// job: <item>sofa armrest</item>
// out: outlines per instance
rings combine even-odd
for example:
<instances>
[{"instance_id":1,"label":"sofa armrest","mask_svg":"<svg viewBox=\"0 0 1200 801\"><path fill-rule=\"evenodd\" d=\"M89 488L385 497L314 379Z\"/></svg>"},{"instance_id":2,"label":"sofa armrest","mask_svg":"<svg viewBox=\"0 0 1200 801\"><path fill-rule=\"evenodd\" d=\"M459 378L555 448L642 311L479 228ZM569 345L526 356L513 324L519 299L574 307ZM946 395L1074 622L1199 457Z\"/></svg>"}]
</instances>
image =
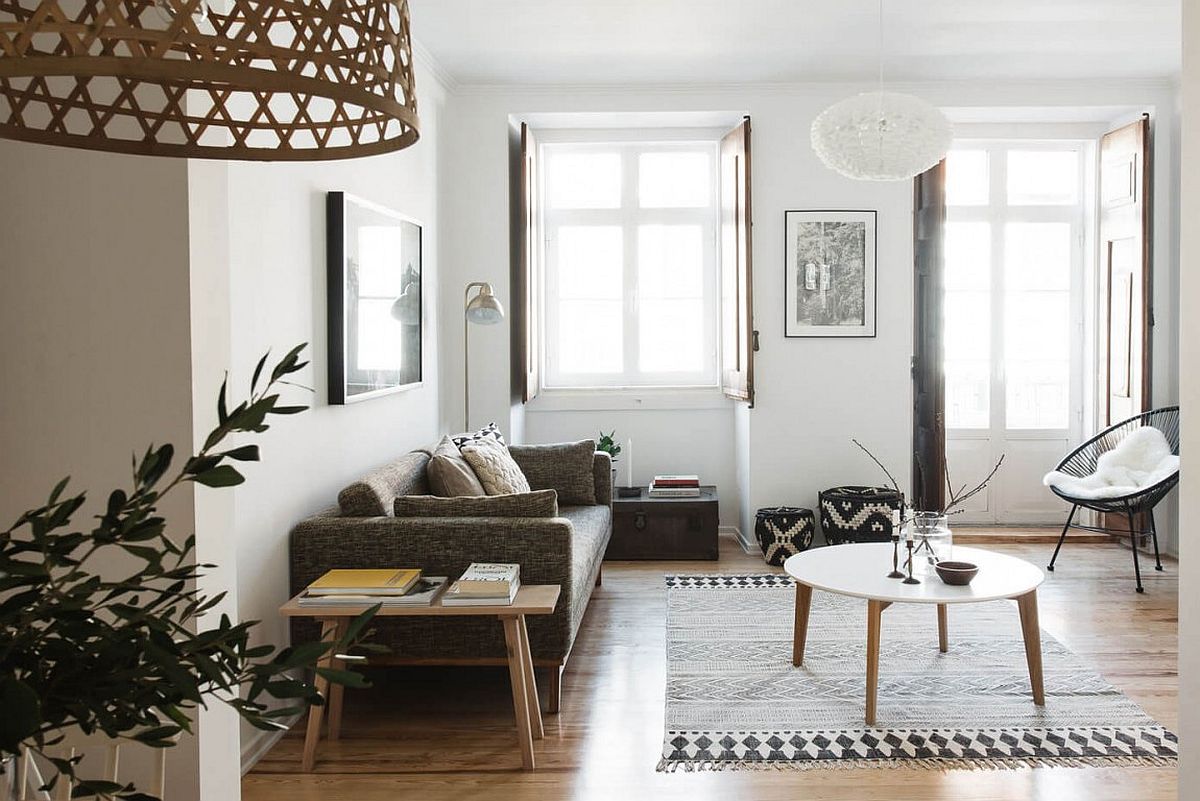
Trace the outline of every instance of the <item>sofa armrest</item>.
<instances>
[{"instance_id":1,"label":"sofa armrest","mask_svg":"<svg viewBox=\"0 0 1200 801\"><path fill-rule=\"evenodd\" d=\"M290 591L294 595L332 568L419 567L425 575L457 578L471 562L520 563L522 581L531 584L561 584L563 600L571 598L571 583L573 530L570 521L563 518L438 518L346 517L326 513L306 519L292 528L289 545Z\"/></svg>"},{"instance_id":2,"label":"sofa armrest","mask_svg":"<svg viewBox=\"0 0 1200 801\"><path fill-rule=\"evenodd\" d=\"M610 456L607 452L597 451L593 459L593 478L595 485L596 504L611 506L613 493L612 461Z\"/></svg>"}]
</instances>

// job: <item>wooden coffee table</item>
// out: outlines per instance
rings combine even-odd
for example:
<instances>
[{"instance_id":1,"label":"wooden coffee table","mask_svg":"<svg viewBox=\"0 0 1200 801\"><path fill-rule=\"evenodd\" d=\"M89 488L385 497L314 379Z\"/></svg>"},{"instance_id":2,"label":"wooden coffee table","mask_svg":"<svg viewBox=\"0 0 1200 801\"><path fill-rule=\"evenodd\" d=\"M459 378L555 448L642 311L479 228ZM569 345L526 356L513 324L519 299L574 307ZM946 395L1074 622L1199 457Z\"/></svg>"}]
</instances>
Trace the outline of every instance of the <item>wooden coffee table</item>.
<instances>
[{"instance_id":1,"label":"wooden coffee table","mask_svg":"<svg viewBox=\"0 0 1200 801\"><path fill-rule=\"evenodd\" d=\"M886 576L892 567L892 543L873 543L831 546L802 552L787 559L783 569L796 580L796 595L793 666L802 666L808 627L811 596L814 589L867 600L866 725L875 726L882 612L894 603L936 604L940 651L948 651L948 607L952 605L1010 599L1017 600L1034 703L1041 707L1045 704L1040 633L1038 618L1037 589L1044 579L1044 573L1034 565L1018 558L978 549L954 546L952 559L971 562L981 567L979 573L969 586L949 586L934 575L919 575L921 584L908 585ZM901 543L902 564L906 552Z\"/></svg>"},{"instance_id":2,"label":"wooden coffee table","mask_svg":"<svg viewBox=\"0 0 1200 801\"><path fill-rule=\"evenodd\" d=\"M536 768L532 740L543 738L543 726L525 620L525 615L547 615L553 613L560 593L560 585L523 585L519 590L512 604L505 606L442 606L440 597L430 606L381 608L375 617L431 616L436 617L495 617L503 624L514 707L523 767L528 771ZM313 617L321 624L322 639L335 641L343 637L352 619L370 606L300 605L297 596L281 607L280 612L285 617ZM336 684L330 687L327 680L318 675L314 685L328 700L329 716L327 736L331 740L340 739L343 687ZM302 771L313 772L325 706L312 706L309 711L302 761ZM344 667L331 652L321 662L322 667Z\"/></svg>"}]
</instances>

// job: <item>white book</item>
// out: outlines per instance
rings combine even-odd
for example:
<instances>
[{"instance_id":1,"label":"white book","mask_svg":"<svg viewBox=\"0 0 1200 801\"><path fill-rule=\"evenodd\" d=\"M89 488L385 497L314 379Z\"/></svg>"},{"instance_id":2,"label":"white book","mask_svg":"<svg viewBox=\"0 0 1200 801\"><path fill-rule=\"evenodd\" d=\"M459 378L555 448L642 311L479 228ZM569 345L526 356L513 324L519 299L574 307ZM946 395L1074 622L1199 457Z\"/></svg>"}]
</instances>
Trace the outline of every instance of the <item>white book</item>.
<instances>
[{"instance_id":1,"label":"white book","mask_svg":"<svg viewBox=\"0 0 1200 801\"><path fill-rule=\"evenodd\" d=\"M459 582L455 582L444 594L441 602L443 606L500 606L511 605L520 587L519 579L512 582L505 594L486 595L470 594L463 595L459 587Z\"/></svg>"},{"instance_id":2,"label":"white book","mask_svg":"<svg viewBox=\"0 0 1200 801\"><path fill-rule=\"evenodd\" d=\"M488 596L507 596L519 582L520 565L501 563L471 563L456 583L459 596L475 595Z\"/></svg>"},{"instance_id":3,"label":"white book","mask_svg":"<svg viewBox=\"0 0 1200 801\"><path fill-rule=\"evenodd\" d=\"M698 488L680 488L672 487L664 488L651 485L648 490L649 497L671 498L674 497L699 497L702 491Z\"/></svg>"},{"instance_id":4,"label":"white book","mask_svg":"<svg viewBox=\"0 0 1200 801\"><path fill-rule=\"evenodd\" d=\"M378 604L384 607L403 607L430 606L449 583L448 577L424 577L412 586L408 594L403 596L344 595L328 596L305 594L298 600L299 606L365 606L369 607Z\"/></svg>"}]
</instances>

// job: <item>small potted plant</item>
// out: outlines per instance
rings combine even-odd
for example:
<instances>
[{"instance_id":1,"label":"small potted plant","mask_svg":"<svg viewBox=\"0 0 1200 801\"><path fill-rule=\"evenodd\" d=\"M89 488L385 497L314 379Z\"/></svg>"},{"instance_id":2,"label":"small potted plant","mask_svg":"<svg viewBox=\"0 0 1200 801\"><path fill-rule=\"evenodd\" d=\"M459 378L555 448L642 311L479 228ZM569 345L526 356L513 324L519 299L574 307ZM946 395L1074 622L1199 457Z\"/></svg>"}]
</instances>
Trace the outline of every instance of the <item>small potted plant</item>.
<instances>
[{"instance_id":1,"label":"small potted plant","mask_svg":"<svg viewBox=\"0 0 1200 801\"><path fill-rule=\"evenodd\" d=\"M601 429L599 438L597 442L597 451L608 453L610 456L612 464L612 483L615 488L617 485L617 468L618 456L622 450L621 446L615 441L615 429L606 435Z\"/></svg>"}]
</instances>

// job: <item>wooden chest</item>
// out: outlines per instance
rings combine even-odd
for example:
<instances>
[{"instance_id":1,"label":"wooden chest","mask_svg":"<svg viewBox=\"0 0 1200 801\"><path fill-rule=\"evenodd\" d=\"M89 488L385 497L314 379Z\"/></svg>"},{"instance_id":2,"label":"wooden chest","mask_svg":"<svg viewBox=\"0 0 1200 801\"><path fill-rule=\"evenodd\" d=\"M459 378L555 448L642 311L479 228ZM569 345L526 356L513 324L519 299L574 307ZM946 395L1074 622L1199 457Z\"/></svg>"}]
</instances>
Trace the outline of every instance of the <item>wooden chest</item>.
<instances>
[{"instance_id":1,"label":"wooden chest","mask_svg":"<svg viewBox=\"0 0 1200 801\"><path fill-rule=\"evenodd\" d=\"M718 500L716 486L704 486L699 497L673 498L649 498L645 488L639 498L613 498L613 531L605 556L605 560L718 560Z\"/></svg>"}]
</instances>

